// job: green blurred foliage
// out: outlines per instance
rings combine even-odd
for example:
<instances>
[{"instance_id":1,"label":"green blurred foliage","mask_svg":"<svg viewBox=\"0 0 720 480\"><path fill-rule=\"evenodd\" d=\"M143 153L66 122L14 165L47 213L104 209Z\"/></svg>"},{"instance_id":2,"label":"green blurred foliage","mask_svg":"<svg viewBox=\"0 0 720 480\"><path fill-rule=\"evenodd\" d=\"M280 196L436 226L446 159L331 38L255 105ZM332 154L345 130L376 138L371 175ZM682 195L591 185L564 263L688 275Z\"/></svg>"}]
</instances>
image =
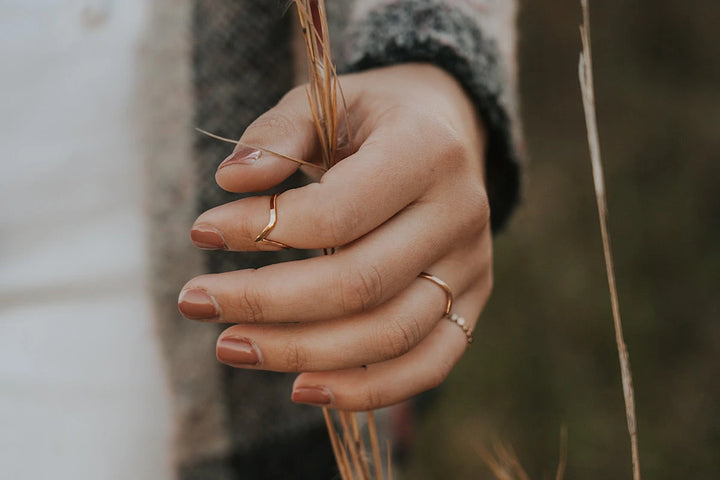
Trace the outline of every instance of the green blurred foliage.
<instances>
[{"instance_id":1,"label":"green blurred foliage","mask_svg":"<svg viewBox=\"0 0 720 480\"><path fill-rule=\"evenodd\" d=\"M420 437L406 476L413 479L491 478L478 454L479 446L498 438L513 448L533 479L554 478L561 424L569 431L567 479L631 479L630 454L621 385L577 75L580 11L578 0L524 1L520 21L523 114L529 158L525 198L508 231L496 238L495 291L477 327L476 341L450 377L433 412L422 422ZM720 478L720 188L720 4L713 0L607 0L590 2L600 136L608 188L609 222L615 258L621 309L635 382L641 462L646 479Z\"/></svg>"}]
</instances>

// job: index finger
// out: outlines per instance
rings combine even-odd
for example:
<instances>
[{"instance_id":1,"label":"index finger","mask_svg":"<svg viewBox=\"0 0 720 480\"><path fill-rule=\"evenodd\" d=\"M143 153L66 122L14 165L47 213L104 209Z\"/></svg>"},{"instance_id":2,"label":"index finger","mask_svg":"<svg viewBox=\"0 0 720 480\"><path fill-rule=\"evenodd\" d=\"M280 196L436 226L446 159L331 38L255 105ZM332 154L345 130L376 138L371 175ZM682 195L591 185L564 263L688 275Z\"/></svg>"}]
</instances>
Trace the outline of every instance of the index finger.
<instances>
[{"instance_id":1,"label":"index finger","mask_svg":"<svg viewBox=\"0 0 720 480\"><path fill-rule=\"evenodd\" d=\"M425 193L436 179L435 171L445 155L458 154L447 146L447 140L440 137L420 136L408 125L388 120L374 131L357 152L337 164L324 175L320 182L283 192L277 200L277 222L268 238L296 248L313 249L342 246L361 237L385 222ZM268 246L254 241L269 221L270 199L254 197L239 200L207 211L196 220L190 236L200 248L213 248L206 240L214 235L222 240L216 242L215 248L242 251L267 250Z\"/></svg>"}]
</instances>

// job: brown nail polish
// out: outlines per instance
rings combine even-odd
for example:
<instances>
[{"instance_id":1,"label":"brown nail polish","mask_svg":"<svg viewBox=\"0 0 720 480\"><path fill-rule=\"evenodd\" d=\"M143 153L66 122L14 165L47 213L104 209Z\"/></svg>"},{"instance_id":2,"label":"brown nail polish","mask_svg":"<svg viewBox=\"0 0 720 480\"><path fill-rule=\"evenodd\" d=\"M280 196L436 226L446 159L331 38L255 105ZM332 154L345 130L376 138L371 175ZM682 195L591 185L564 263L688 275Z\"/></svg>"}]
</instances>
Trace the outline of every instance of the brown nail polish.
<instances>
[{"instance_id":1,"label":"brown nail polish","mask_svg":"<svg viewBox=\"0 0 720 480\"><path fill-rule=\"evenodd\" d=\"M305 403L314 405L325 406L330 405L333 400L331 392L326 387L314 386L312 387L296 387L292 393L292 401L299 403Z\"/></svg>"},{"instance_id":2,"label":"brown nail polish","mask_svg":"<svg viewBox=\"0 0 720 480\"><path fill-rule=\"evenodd\" d=\"M228 248L221 234L215 228L207 226L196 226L192 228L190 236L193 243L198 247L204 249L210 249L214 250L219 249L224 250Z\"/></svg>"},{"instance_id":3,"label":"brown nail polish","mask_svg":"<svg viewBox=\"0 0 720 480\"><path fill-rule=\"evenodd\" d=\"M260 150L249 147L242 146L225 159L219 166L218 169L233 164L252 165L261 157L262 153Z\"/></svg>"},{"instance_id":4,"label":"brown nail polish","mask_svg":"<svg viewBox=\"0 0 720 480\"><path fill-rule=\"evenodd\" d=\"M257 347L253 341L247 338L226 337L219 340L216 349L216 355L219 361L232 366L260 365L261 361L261 356Z\"/></svg>"},{"instance_id":5,"label":"brown nail polish","mask_svg":"<svg viewBox=\"0 0 720 480\"><path fill-rule=\"evenodd\" d=\"M188 289L181 292L178 302L178 307L181 313L187 318L195 320L203 320L212 318L219 315L217 307L211 296L204 291L199 289Z\"/></svg>"}]
</instances>

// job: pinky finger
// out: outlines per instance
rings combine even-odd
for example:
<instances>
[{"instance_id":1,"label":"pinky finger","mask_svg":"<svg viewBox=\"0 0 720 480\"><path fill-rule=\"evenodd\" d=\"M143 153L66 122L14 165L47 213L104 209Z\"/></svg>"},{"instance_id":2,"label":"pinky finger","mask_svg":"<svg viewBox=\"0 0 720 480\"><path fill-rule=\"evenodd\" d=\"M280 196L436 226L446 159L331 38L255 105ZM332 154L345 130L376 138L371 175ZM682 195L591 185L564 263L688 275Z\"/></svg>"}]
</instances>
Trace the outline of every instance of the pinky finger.
<instances>
[{"instance_id":1,"label":"pinky finger","mask_svg":"<svg viewBox=\"0 0 720 480\"><path fill-rule=\"evenodd\" d=\"M425 339L412 350L403 356L390 360L358 368L326 372L310 372L299 375L294 383L292 397L294 402L319 405L347 411L365 411L380 408L398 403L424 391L434 388L442 383L468 347L467 337L459 325L447 319L443 319ZM468 323L473 326L485 299L479 294L469 292L455 301L453 311L473 320Z\"/></svg>"}]
</instances>

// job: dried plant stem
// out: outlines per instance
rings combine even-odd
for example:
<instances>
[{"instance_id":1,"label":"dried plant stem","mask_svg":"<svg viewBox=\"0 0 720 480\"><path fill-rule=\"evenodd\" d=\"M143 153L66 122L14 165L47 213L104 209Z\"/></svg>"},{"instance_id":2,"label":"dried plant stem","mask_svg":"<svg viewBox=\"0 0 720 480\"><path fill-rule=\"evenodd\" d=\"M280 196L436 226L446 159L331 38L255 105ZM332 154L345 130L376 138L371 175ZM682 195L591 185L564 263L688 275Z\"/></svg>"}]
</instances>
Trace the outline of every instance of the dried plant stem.
<instances>
[{"instance_id":1,"label":"dried plant stem","mask_svg":"<svg viewBox=\"0 0 720 480\"><path fill-rule=\"evenodd\" d=\"M321 149L323 169L327 171L338 161L339 129L338 113L339 109L338 101L343 103L348 144L351 142L350 124L347 118L347 106L339 83L336 69L332 61L327 18L324 0L293 0L296 6L306 48L309 80L306 92L308 103ZM329 411L325 409L325 418L337 462L343 479L352 479L353 467L359 480L370 480L371 476L364 444L355 413L342 411L338 413L343 432L344 443L334 427L332 417ZM375 450L377 442L374 420L369 432L371 444ZM376 480L382 480L382 469L376 466ZM334 254L334 249L324 249L324 255ZM373 450L376 463L380 455Z\"/></svg>"},{"instance_id":2,"label":"dried plant stem","mask_svg":"<svg viewBox=\"0 0 720 480\"><path fill-rule=\"evenodd\" d=\"M351 480L352 475L347 456L341 446L339 440L339 436L336 431L328 408L324 407L322 409L329 435L333 452L341 475L342 480Z\"/></svg>"},{"instance_id":3,"label":"dried plant stem","mask_svg":"<svg viewBox=\"0 0 720 480\"><path fill-rule=\"evenodd\" d=\"M501 441L494 441L491 452L486 446L480 446L477 451L494 476L499 480L529 480L529 477L518 460L516 455L512 448L504 446Z\"/></svg>"},{"instance_id":4,"label":"dried plant stem","mask_svg":"<svg viewBox=\"0 0 720 480\"><path fill-rule=\"evenodd\" d=\"M257 149L270 154L296 163L300 165L314 168L322 170L324 173L327 169L319 165L291 157L287 155L279 153L264 147L247 144L238 140L234 140L229 138L220 136L196 127L195 130L209 137L232 144L244 146Z\"/></svg>"},{"instance_id":5,"label":"dried plant stem","mask_svg":"<svg viewBox=\"0 0 720 480\"><path fill-rule=\"evenodd\" d=\"M361 465L360 455L352 438L351 434L350 417L355 415L349 412L342 411L338 413L343 430L344 436L344 443L345 447L348 451L357 476L357 478L364 479L363 473Z\"/></svg>"},{"instance_id":6,"label":"dried plant stem","mask_svg":"<svg viewBox=\"0 0 720 480\"><path fill-rule=\"evenodd\" d=\"M364 441L359 429L357 419L355 414L351 414L349 419L352 427L353 441L358 452L361 461L360 466L363 474L363 478L370 478L370 468L369 468L367 452Z\"/></svg>"},{"instance_id":7,"label":"dried plant stem","mask_svg":"<svg viewBox=\"0 0 720 480\"><path fill-rule=\"evenodd\" d=\"M338 103L339 86L336 69L332 61L325 4L323 0L295 0L306 48L308 65L309 83L307 90L308 103L313 117L322 152L324 166L328 170L337 160L338 138Z\"/></svg>"},{"instance_id":8,"label":"dried plant stem","mask_svg":"<svg viewBox=\"0 0 720 480\"><path fill-rule=\"evenodd\" d=\"M579 62L579 73L592 167L605 261L610 294L615 334L620 364L627 422L630 439L633 468L633 480L641 480L638 446L635 406L632 377L628 352L624 339L615 278L613 260L607 224L607 206L596 116L590 36L589 9L588 0L580 0L583 12L583 24L580 28L583 48Z\"/></svg>"},{"instance_id":9,"label":"dried plant stem","mask_svg":"<svg viewBox=\"0 0 720 480\"><path fill-rule=\"evenodd\" d=\"M393 480L393 475L392 454L390 442L388 439L387 444L387 450L388 480ZM378 477L382 479L382 476Z\"/></svg>"},{"instance_id":10,"label":"dried plant stem","mask_svg":"<svg viewBox=\"0 0 720 480\"><path fill-rule=\"evenodd\" d=\"M338 110L338 98L342 105L345 118L344 124L348 145L352 148L352 137L346 101L339 83L336 68L332 62L327 19L324 0L293 0L297 8L307 53L309 83L306 92L309 106L322 152L322 164L313 163L276 152L261 146L251 145L197 128L197 131L209 137L232 144L246 146L296 163L302 166L316 168L326 173L338 160L339 133ZM337 412L343 431L342 437L334 426L331 410L322 408L333 452L342 480L371 480L371 476L364 441L354 412ZM375 480L383 480L382 469L375 422L372 412L367 412L368 429L375 467ZM335 248L327 248L322 250L325 255L335 254ZM388 468L391 468L389 442L388 444ZM357 476L353 477L353 468Z\"/></svg>"},{"instance_id":11,"label":"dried plant stem","mask_svg":"<svg viewBox=\"0 0 720 480\"><path fill-rule=\"evenodd\" d=\"M568 448L567 435L567 428L564 426L562 426L560 434L559 456L558 465L556 473L556 480L563 480L565 473L567 461L567 452Z\"/></svg>"},{"instance_id":12,"label":"dried plant stem","mask_svg":"<svg viewBox=\"0 0 720 480\"><path fill-rule=\"evenodd\" d=\"M383 479L382 468L382 463L380 455L379 443L378 442L376 425L374 415L372 411L367 412L368 429L375 471L376 479Z\"/></svg>"}]
</instances>

